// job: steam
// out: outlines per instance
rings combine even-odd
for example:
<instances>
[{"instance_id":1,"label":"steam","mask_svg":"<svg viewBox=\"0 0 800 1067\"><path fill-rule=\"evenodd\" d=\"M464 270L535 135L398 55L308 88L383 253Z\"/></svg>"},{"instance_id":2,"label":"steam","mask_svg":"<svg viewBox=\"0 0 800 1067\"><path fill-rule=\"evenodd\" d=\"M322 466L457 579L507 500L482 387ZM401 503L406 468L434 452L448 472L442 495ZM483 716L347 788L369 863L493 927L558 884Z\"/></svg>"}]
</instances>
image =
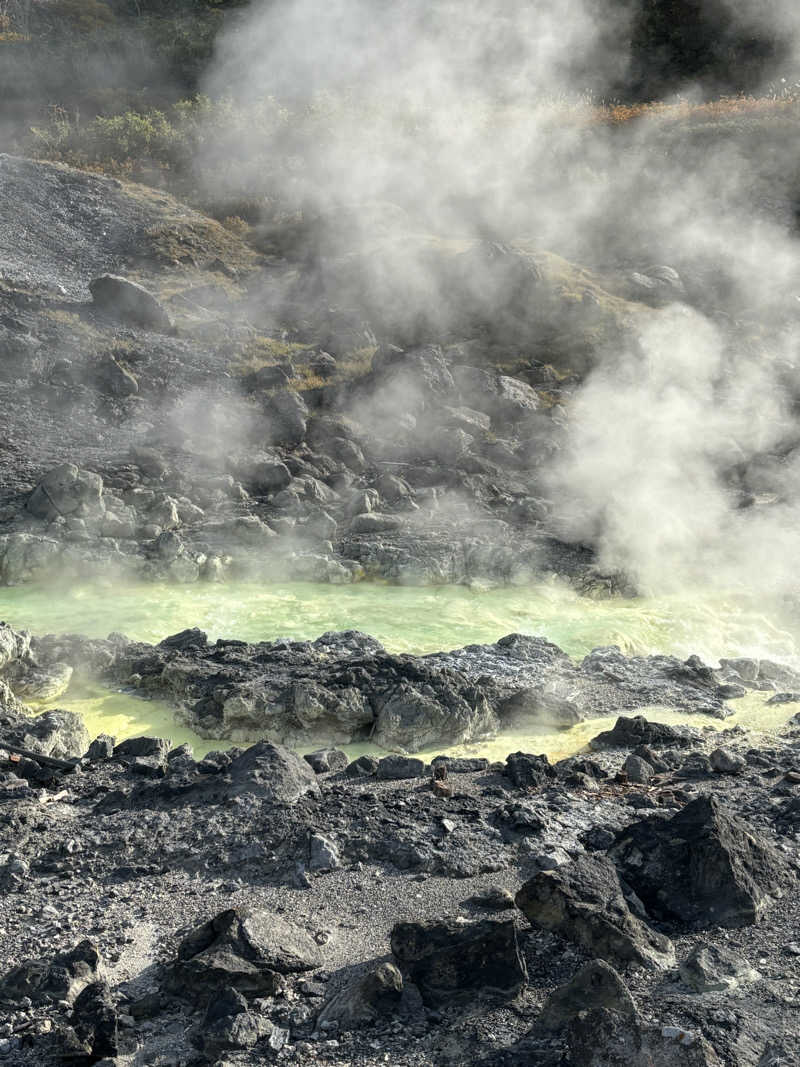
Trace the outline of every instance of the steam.
<instances>
[{"instance_id":1,"label":"steam","mask_svg":"<svg viewBox=\"0 0 800 1067\"><path fill-rule=\"evenodd\" d=\"M285 164L271 173L271 199L321 221L310 250L330 277L350 279L338 298L395 300L381 341L469 342L447 316L438 319L444 336L434 337L431 309L452 306L453 280L436 254L447 240L520 243L594 267L616 297L637 297L631 275L665 278L674 267L681 280L629 320L624 334L596 352L596 364L567 403L567 442L541 479L554 503L553 530L565 538L595 544L602 569L627 571L643 590L656 591L702 581L781 590L792 588L800 534L795 502L800 494L800 429L794 407L800 388L796 351L800 328L800 261L789 201L774 203L774 175L785 169L788 184L794 165L771 138L766 162L754 137L747 152L735 137L703 150L703 130L671 140L668 122L633 123L623 130L590 126L589 98L594 88L623 78L630 64L633 4L576 0L531 4L522 0L457 3L286 0L247 8L222 37L206 89L213 95L228 94L256 112L268 98L304 121L279 124L238 144L231 170L276 156ZM793 48L800 26L795 4L731 3L727 5L743 25L768 26ZM485 255L473 255L461 288L471 296L493 290ZM413 410L425 402L411 388L389 405ZM360 410L361 422L383 421L386 397L371 411ZM698 87L686 84L681 97L700 99ZM766 71L765 82L778 82L783 71Z\"/></svg>"}]
</instances>

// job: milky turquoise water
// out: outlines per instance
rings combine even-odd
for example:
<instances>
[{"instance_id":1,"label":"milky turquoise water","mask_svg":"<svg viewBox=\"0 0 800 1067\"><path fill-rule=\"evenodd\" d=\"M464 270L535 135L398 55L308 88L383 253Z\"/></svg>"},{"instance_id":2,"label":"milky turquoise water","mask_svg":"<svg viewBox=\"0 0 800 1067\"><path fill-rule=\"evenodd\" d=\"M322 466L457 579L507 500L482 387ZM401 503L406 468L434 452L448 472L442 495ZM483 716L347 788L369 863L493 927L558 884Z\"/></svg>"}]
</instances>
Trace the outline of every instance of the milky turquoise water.
<instances>
[{"instance_id":1,"label":"milky turquoise water","mask_svg":"<svg viewBox=\"0 0 800 1067\"><path fill-rule=\"evenodd\" d=\"M195 585L90 585L67 588L26 586L0 590L0 619L35 633L70 632L102 637L115 630L137 639L155 642L186 627L199 626L213 639L222 636L254 641L280 638L310 639L328 630L358 629L377 637L390 651L422 653L493 641L513 631L544 635L576 658L601 645L616 644L629 654L668 653L684 656L694 653L713 664L723 656L753 655L800 665L800 620L780 604L755 603L740 596L702 593L654 598L592 600L581 597L559 582L519 588L403 587L363 583L344 587L310 583ZM127 693L110 693L98 685L70 691L56 703L82 712L91 733L108 732L120 738L144 733L171 736L176 743L191 739L200 752L220 744L200 740L175 724L169 706ZM493 756L525 746L559 756L578 749L597 731L607 727L605 719L557 734L518 732L480 749ZM764 709L761 694L736 703L735 722L771 730L787 720L798 708ZM661 712L661 721L677 721L674 713Z\"/></svg>"}]
</instances>

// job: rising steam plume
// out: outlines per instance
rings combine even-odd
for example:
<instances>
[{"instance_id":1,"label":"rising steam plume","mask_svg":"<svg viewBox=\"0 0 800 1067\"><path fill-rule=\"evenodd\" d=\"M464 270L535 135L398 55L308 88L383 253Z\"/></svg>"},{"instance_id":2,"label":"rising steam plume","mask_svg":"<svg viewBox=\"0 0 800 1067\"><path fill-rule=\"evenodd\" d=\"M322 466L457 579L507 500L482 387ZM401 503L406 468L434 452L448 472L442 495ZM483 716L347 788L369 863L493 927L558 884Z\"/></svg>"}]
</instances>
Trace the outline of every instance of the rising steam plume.
<instances>
[{"instance_id":1,"label":"rising steam plume","mask_svg":"<svg viewBox=\"0 0 800 1067\"><path fill-rule=\"evenodd\" d=\"M663 123L650 121L619 128L591 126L588 105L593 92L624 78L632 63L633 4L582 0L443 3L288 0L247 8L222 37L206 89L253 106L267 97L305 113L308 127L262 133L256 125L236 148L235 167L255 166L273 151L290 162L274 179L274 199L328 221L315 251L322 260L369 253L370 275L378 262L392 285L445 305L450 296L444 279L408 237L528 243L598 269L622 273L670 266L682 281L611 350L603 350L570 402L563 446L537 481L555 503L553 527L564 538L596 544L601 567L627 571L642 589L656 590L698 581L776 590L791 589L800 542L800 425L797 417L800 268L790 193L776 195L771 175L794 172L790 150L770 141L768 165L757 140L716 139L712 149L702 144L702 131L678 145ZM800 18L791 4L728 4L741 23L782 40L781 68L763 70L765 85L789 70ZM684 82L681 99L700 99L701 87ZM484 283L478 265L470 286L478 293Z\"/></svg>"}]
</instances>

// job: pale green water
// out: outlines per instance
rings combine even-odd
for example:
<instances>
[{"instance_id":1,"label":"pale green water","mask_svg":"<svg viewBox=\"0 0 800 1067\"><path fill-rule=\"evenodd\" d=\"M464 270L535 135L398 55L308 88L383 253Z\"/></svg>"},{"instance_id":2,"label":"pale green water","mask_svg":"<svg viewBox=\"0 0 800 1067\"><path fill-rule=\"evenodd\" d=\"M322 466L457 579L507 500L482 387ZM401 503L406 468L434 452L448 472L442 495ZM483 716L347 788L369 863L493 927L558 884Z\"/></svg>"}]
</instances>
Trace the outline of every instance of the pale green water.
<instances>
[{"instance_id":1,"label":"pale green water","mask_svg":"<svg viewBox=\"0 0 800 1067\"><path fill-rule=\"evenodd\" d=\"M722 656L752 655L800 664L800 623L775 605L755 604L742 597L702 594L631 600L587 600L559 583L486 590L457 587L397 587L363 583L346 587L297 583L263 586L242 584L190 586L132 585L0 589L0 619L39 634L64 631L102 637L115 630L152 643L189 626L201 626L212 639L222 636L251 640L315 638L327 630L358 629L373 635L393 652L427 652L492 641L513 631L544 635L576 658L601 645L616 644L629 653L697 654L712 664ZM96 687L67 693L56 703L82 712L92 735L104 731L121 738L145 733L171 736L176 744L190 739L199 752L218 747L175 725L169 706ZM521 746L559 756L581 748L592 735L608 726L607 720L597 720L557 734L517 734L471 750L496 757ZM759 695L734 703L736 721L767 731L785 722L797 708L763 709L763 697ZM665 711L658 713L661 721L680 721L680 716Z\"/></svg>"}]
</instances>

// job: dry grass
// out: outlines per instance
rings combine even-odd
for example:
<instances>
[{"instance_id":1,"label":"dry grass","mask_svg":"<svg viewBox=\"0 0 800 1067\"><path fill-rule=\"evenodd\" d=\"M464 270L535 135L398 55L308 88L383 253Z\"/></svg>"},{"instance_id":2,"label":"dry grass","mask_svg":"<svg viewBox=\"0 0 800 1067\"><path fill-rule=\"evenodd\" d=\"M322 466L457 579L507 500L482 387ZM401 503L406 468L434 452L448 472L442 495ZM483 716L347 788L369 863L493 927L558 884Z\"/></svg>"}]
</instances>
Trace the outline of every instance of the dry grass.
<instances>
[{"instance_id":1,"label":"dry grass","mask_svg":"<svg viewBox=\"0 0 800 1067\"><path fill-rule=\"evenodd\" d=\"M243 376L254 373L264 367L277 365L303 351L307 347L302 345L261 335L257 335L244 344L237 356L232 360L229 369L232 374Z\"/></svg>"}]
</instances>

